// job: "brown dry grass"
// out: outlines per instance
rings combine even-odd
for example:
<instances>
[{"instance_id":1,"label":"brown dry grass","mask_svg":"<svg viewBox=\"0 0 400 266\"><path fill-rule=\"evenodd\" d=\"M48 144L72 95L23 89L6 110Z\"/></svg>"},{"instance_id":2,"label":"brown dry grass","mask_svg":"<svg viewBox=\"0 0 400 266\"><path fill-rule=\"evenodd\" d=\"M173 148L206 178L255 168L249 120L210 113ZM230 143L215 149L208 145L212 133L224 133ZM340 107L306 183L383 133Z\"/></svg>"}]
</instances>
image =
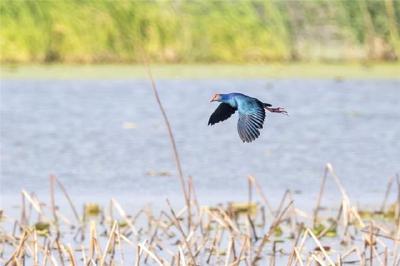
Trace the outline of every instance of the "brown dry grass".
<instances>
[{"instance_id":1,"label":"brown dry grass","mask_svg":"<svg viewBox=\"0 0 400 266\"><path fill-rule=\"evenodd\" d=\"M82 213L78 212L65 188L54 175L50 177L50 205L40 200L36 195L23 190L21 194L20 217L9 217L4 209L1 213L2 228L0 238L0 265L7 265L205 265L337 265L398 265L400 241L399 200L390 206L385 203L395 180L399 188L399 177L390 178L381 209L377 211L358 210L351 201L331 165L327 164L323 180L331 178L335 181L339 191L337 213L323 211L322 206L324 180L314 211L309 214L297 208L290 191L286 192L277 208L273 208L254 177L248 177L249 191L249 201L244 203L235 203L213 206L200 206L194 192L193 181L188 182L189 200L191 215L186 206L182 209L174 209L167 201L166 208L156 213L151 208L143 208L135 214L129 214L115 199L111 199L108 208L94 204L86 204ZM59 209L55 196L58 187L63 196L65 209ZM71 217L67 217L66 213L71 213Z\"/></svg>"}]
</instances>

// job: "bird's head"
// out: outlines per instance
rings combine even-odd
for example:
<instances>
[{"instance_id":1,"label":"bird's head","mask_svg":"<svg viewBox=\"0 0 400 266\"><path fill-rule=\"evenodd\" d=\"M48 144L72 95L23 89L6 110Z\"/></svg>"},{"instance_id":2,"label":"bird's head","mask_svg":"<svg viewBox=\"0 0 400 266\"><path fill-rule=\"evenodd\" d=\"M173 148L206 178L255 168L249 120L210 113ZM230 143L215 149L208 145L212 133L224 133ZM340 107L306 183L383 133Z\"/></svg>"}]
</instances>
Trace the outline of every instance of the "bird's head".
<instances>
[{"instance_id":1,"label":"bird's head","mask_svg":"<svg viewBox=\"0 0 400 266\"><path fill-rule=\"evenodd\" d=\"M221 95L219 94L214 94L211 99L210 102L219 101L221 100Z\"/></svg>"}]
</instances>

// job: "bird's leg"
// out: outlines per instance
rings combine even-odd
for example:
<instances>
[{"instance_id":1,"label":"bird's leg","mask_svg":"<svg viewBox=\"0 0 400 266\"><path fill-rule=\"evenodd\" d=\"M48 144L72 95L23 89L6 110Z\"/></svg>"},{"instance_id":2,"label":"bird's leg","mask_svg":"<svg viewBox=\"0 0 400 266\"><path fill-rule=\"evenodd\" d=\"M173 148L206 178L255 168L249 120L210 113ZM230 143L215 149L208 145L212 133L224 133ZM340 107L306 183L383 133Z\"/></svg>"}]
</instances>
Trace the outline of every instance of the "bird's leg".
<instances>
[{"instance_id":1,"label":"bird's leg","mask_svg":"<svg viewBox=\"0 0 400 266\"><path fill-rule=\"evenodd\" d=\"M278 113L282 113L288 115L287 111L284 110L284 108L278 107L275 108L271 107L265 107L265 109L271 112Z\"/></svg>"}]
</instances>

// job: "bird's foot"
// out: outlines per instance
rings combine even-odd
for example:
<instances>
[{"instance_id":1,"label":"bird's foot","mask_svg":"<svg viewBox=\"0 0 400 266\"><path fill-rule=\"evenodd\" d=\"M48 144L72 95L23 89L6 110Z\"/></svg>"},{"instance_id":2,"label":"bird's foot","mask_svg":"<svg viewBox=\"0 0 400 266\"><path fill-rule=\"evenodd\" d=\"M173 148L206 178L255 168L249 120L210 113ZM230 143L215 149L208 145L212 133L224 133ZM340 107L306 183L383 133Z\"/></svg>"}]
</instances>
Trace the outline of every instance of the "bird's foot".
<instances>
[{"instance_id":1,"label":"bird's foot","mask_svg":"<svg viewBox=\"0 0 400 266\"><path fill-rule=\"evenodd\" d=\"M287 115L288 115L287 111L280 107L273 108L271 107L265 107L265 109L271 112L277 113L281 113Z\"/></svg>"}]
</instances>

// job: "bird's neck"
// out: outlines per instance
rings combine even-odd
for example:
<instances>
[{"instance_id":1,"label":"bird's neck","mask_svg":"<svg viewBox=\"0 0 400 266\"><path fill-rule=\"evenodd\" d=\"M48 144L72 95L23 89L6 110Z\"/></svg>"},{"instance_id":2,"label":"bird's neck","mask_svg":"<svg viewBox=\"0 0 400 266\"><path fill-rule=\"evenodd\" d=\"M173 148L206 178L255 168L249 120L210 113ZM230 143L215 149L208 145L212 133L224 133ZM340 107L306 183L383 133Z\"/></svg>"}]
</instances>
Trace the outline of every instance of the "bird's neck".
<instances>
[{"instance_id":1,"label":"bird's neck","mask_svg":"<svg viewBox=\"0 0 400 266\"><path fill-rule=\"evenodd\" d=\"M236 103L232 96L229 94L221 94L220 102L222 102L230 105L231 106L236 108Z\"/></svg>"},{"instance_id":2,"label":"bird's neck","mask_svg":"<svg viewBox=\"0 0 400 266\"><path fill-rule=\"evenodd\" d=\"M221 102L225 102L226 103L230 98L228 94L220 94L220 100Z\"/></svg>"}]
</instances>

